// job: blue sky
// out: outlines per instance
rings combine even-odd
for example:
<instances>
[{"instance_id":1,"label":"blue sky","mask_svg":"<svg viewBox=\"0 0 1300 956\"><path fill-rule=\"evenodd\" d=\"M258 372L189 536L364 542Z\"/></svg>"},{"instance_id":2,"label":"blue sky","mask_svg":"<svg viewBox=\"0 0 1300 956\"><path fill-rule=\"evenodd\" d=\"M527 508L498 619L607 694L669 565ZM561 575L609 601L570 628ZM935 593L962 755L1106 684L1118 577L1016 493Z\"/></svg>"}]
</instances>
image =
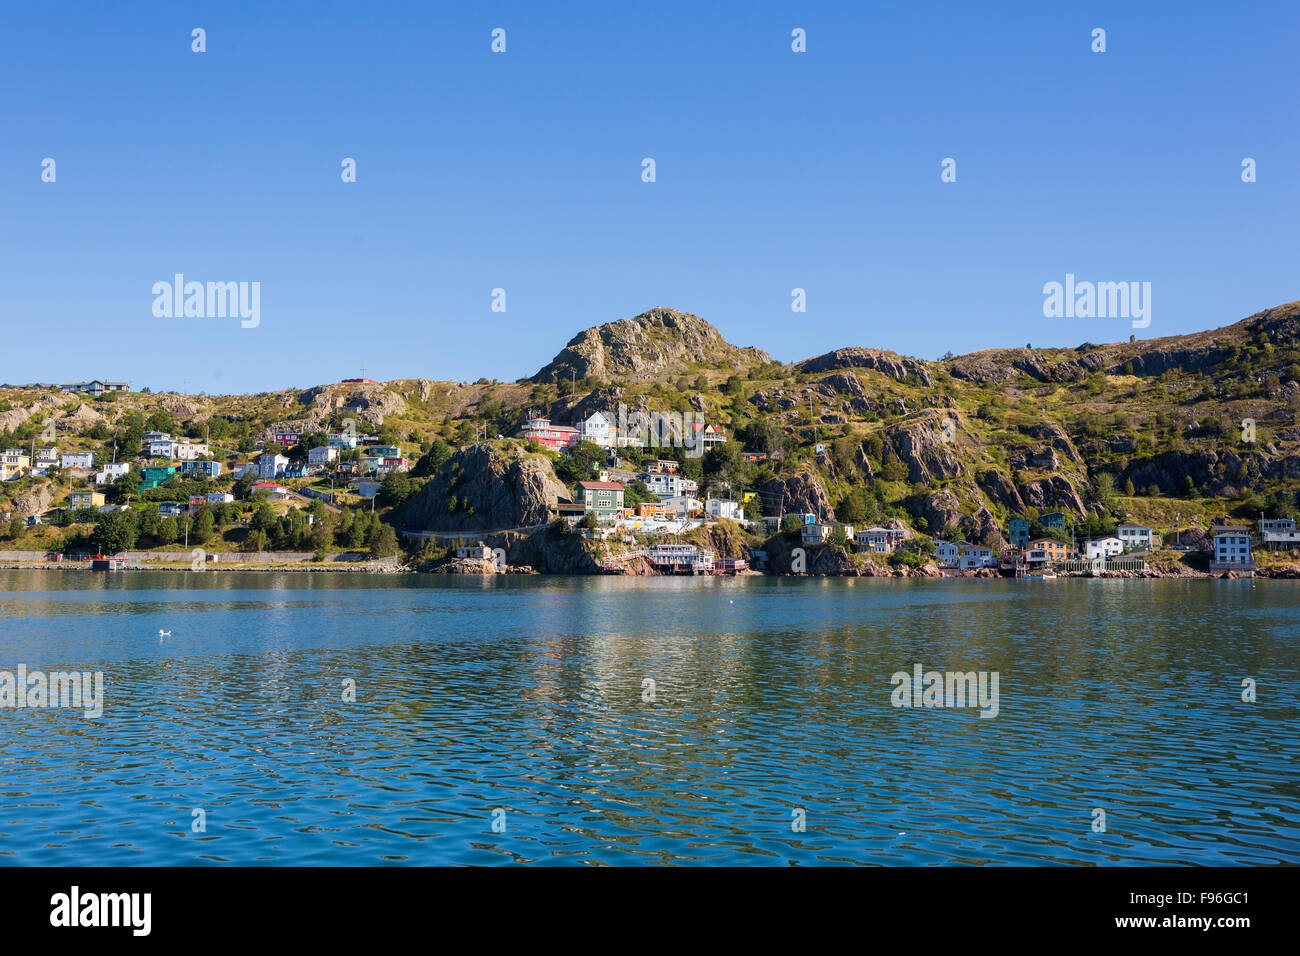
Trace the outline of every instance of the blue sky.
<instances>
[{"instance_id":1,"label":"blue sky","mask_svg":"<svg viewBox=\"0 0 1300 956\"><path fill-rule=\"evenodd\" d=\"M1044 319L1042 285L1073 273L1081 279L1152 283L1151 337L1212 328L1300 296L1300 124L1294 61L1300 3L669 3L223 3L9 4L0 15L0 305L5 343L0 382L128 379L137 387L230 393L315 384L351 376L510 380L536 372L580 329L663 305L697 313L731 340L791 361L847 345L880 347L926 358L992 346L1120 341L1132 331L1127 319ZM188 280L261 282L260 326L219 318L155 318L151 287L179 272ZM357 159L357 183L340 181L342 158ZM1258 182L1241 182L1242 158L1257 160ZM939 181L944 157L957 160L957 182ZM207 53L191 52L192 28L206 29ZM790 51L793 28L807 30L807 53ZM494 27L506 29L507 53L490 52ZM1090 51L1092 28L1106 29L1107 52ZM642 158L655 158L657 182L641 182ZM491 312L492 289L506 289L507 312ZM790 311L794 287L806 289L807 312ZM43 158L56 159L56 183L41 182Z\"/></svg>"}]
</instances>

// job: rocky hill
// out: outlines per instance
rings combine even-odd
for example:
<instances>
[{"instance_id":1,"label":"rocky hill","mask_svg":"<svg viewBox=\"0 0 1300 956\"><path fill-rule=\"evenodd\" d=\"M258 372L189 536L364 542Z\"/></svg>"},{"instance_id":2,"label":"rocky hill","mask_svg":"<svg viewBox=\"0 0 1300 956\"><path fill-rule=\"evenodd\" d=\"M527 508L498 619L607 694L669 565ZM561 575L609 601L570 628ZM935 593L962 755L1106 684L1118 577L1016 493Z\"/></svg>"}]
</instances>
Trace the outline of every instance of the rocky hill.
<instances>
[{"instance_id":1,"label":"rocky hill","mask_svg":"<svg viewBox=\"0 0 1300 956\"><path fill-rule=\"evenodd\" d=\"M739 371L772 362L769 355L757 349L733 346L708 322L694 315L666 308L655 308L630 319L623 319L585 330L574 337L552 361L529 380L540 383L592 379L603 381L648 381L684 372L706 364Z\"/></svg>"},{"instance_id":2,"label":"rocky hill","mask_svg":"<svg viewBox=\"0 0 1300 956\"><path fill-rule=\"evenodd\" d=\"M146 428L206 439L222 462L248 460L285 425L313 438L352 423L416 459L427 452L434 458L415 474L423 487L391 518L415 528L468 533L544 523L547 504L570 493L552 471L552 457L496 437L514 435L524 418L539 411L564 424L624 404L643 411L698 412L732 440L690 467L703 486L756 491L764 513L806 511L855 523L901 521L917 532L993 539L1009 516L1061 509L1079 518L1124 515L1157 524L1190 524L1218 514L1250 515L1295 505L1300 482L1300 304L1293 301L1216 329L1189 335L1061 349L995 349L932 361L854 345L783 366L758 349L731 346L708 321L664 307L585 330L533 377L510 383L480 379L472 384L413 379L374 383L336 383L247 395L110 394L95 399L35 386L0 386L0 447L57 445L60 449L133 454ZM0 484L0 510L23 515L65 495L71 484L26 479ZM773 453L765 462L741 462L740 447Z\"/></svg>"}]
</instances>

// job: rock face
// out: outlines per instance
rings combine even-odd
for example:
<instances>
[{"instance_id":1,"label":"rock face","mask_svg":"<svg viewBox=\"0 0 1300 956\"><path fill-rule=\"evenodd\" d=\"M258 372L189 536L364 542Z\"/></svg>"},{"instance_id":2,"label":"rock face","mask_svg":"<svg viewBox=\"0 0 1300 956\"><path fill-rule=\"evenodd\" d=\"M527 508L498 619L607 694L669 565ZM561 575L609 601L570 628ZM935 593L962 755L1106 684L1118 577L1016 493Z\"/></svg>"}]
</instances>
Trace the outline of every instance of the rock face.
<instances>
[{"instance_id":1,"label":"rock face","mask_svg":"<svg viewBox=\"0 0 1300 956\"><path fill-rule=\"evenodd\" d=\"M666 308L655 308L630 319L623 319L588 329L575 336L555 358L529 380L533 382L555 382L572 379L648 381L681 371L699 362L720 363L737 370L770 363L770 355L757 349L732 346L711 324L696 316Z\"/></svg>"},{"instance_id":2,"label":"rock face","mask_svg":"<svg viewBox=\"0 0 1300 956\"><path fill-rule=\"evenodd\" d=\"M1004 508L1014 515L1025 512L1025 505L1018 490L1009 476L999 469L989 469L980 473L976 478L981 489L991 502Z\"/></svg>"},{"instance_id":3,"label":"rock face","mask_svg":"<svg viewBox=\"0 0 1300 956\"><path fill-rule=\"evenodd\" d=\"M929 483L962 476L964 472L962 461L956 449L957 419L954 412L950 417L937 412L922 419L891 427L884 432L884 437L893 451L908 469L910 483L924 482ZM951 421L952 440L945 441L944 419Z\"/></svg>"},{"instance_id":4,"label":"rock face","mask_svg":"<svg viewBox=\"0 0 1300 956\"><path fill-rule=\"evenodd\" d=\"M933 386L933 380L925 363L887 351L857 347L839 349L795 363L794 368L799 371L813 373L835 369L864 368L878 371L897 381L905 381L909 376L914 376L919 383L927 387Z\"/></svg>"},{"instance_id":5,"label":"rock face","mask_svg":"<svg viewBox=\"0 0 1300 956\"><path fill-rule=\"evenodd\" d=\"M1042 511L1061 510L1080 516L1086 514L1083 502L1071 481L1063 475L1058 474L1039 480L1026 483L1021 489L1021 497L1026 505Z\"/></svg>"},{"instance_id":6,"label":"rock face","mask_svg":"<svg viewBox=\"0 0 1300 956\"><path fill-rule=\"evenodd\" d=\"M802 572L795 572L793 568L796 549L803 548L797 538L792 535L778 534L769 539L764 546L768 556L766 568L768 573L779 574L804 573L815 576L857 576L859 572L851 556L844 549L825 546L802 549L804 563Z\"/></svg>"},{"instance_id":7,"label":"rock face","mask_svg":"<svg viewBox=\"0 0 1300 956\"><path fill-rule=\"evenodd\" d=\"M772 478L759 488L764 513L770 515L794 513L811 513L819 515L823 521L834 521L835 517L831 503L821 479L813 472L802 472L789 476Z\"/></svg>"},{"instance_id":8,"label":"rock face","mask_svg":"<svg viewBox=\"0 0 1300 956\"><path fill-rule=\"evenodd\" d=\"M316 386L297 395L296 404L308 407L303 420L309 430L323 430L323 426L337 409L347 407L354 407L360 410L355 413L359 420L379 425L389 416L399 416L406 412L408 405L403 397L383 383L349 383Z\"/></svg>"},{"instance_id":9,"label":"rock face","mask_svg":"<svg viewBox=\"0 0 1300 956\"><path fill-rule=\"evenodd\" d=\"M542 456L528 455L517 446L480 443L460 450L441 466L436 474L406 507L403 513L406 528L411 530L480 532L541 525L547 522L557 498L568 497L568 490L554 475L549 460Z\"/></svg>"}]
</instances>

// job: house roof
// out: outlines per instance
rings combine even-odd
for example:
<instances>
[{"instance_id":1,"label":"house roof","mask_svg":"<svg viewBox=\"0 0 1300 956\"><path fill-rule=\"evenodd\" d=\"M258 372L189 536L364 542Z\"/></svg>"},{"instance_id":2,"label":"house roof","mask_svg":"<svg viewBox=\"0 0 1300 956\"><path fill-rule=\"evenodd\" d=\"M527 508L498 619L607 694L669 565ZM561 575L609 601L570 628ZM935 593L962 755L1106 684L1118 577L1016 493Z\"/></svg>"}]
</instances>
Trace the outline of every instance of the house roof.
<instances>
[{"instance_id":1,"label":"house roof","mask_svg":"<svg viewBox=\"0 0 1300 956\"><path fill-rule=\"evenodd\" d=\"M591 490L624 490L624 486L618 482L584 481L577 482L578 487Z\"/></svg>"}]
</instances>

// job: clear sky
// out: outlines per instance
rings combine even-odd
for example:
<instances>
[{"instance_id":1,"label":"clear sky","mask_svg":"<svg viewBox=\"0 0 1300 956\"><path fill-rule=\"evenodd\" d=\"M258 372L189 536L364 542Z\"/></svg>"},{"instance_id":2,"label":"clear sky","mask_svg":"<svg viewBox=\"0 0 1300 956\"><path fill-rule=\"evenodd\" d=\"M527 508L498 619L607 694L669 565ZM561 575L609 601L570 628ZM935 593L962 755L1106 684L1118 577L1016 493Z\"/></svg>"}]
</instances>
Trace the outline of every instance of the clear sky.
<instances>
[{"instance_id":1,"label":"clear sky","mask_svg":"<svg viewBox=\"0 0 1300 956\"><path fill-rule=\"evenodd\" d=\"M0 309L4 330L0 382L129 379L135 387L226 393L305 386L346 377L510 380L536 372L580 329L665 305L702 315L738 345L755 345L788 362L846 345L881 347L925 358L988 347L1126 340L1127 319L1043 318L1044 282L1079 279L1152 283L1150 337L1213 328L1300 296L1300 117L1296 63L1300 2L777 3L773 2L284 3L222 2L5 4L0 15ZM178 273L190 280L260 282L260 325L243 329L235 318L155 318L152 286ZM956 159L957 182L941 183L941 160ZM343 158L357 160L357 183L341 182ZM1258 182L1242 183L1243 158L1256 159ZM491 30L506 29L506 53L491 52ZM793 288L806 289L807 312L791 312ZM191 52L194 27L206 30L206 53ZM807 52L791 51L793 28L805 29ZM656 182L642 182L642 158L656 160ZM1095 27L1106 29L1106 53L1091 52ZM492 289L506 290L506 312L492 312ZM41 182L44 158L55 159L55 183Z\"/></svg>"}]
</instances>

